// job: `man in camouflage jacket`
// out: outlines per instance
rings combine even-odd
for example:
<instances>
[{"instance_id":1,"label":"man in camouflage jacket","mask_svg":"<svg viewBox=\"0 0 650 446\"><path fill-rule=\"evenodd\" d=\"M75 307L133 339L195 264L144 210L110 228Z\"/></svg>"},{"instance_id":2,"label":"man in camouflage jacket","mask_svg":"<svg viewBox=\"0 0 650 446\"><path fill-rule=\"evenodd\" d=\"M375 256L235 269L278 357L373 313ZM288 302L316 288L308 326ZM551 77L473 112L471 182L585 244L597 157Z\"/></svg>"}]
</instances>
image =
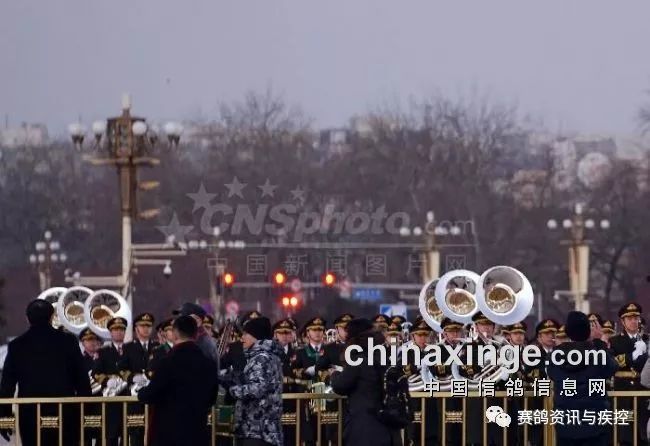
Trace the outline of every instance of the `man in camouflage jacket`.
<instances>
[{"instance_id":1,"label":"man in camouflage jacket","mask_svg":"<svg viewBox=\"0 0 650 446\"><path fill-rule=\"evenodd\" d=\"M283 446L283 435L281 423L282 409L282 358L283 351L279 344L272 339L272 331L270 321L264 317L251 319L244 324L242 339L247 362L242 374L237 377L228 392L236 399L235 412L235 435L240 438L243 446L261 444L260 441L276 446Z\"/></svg>"}]
</instances>

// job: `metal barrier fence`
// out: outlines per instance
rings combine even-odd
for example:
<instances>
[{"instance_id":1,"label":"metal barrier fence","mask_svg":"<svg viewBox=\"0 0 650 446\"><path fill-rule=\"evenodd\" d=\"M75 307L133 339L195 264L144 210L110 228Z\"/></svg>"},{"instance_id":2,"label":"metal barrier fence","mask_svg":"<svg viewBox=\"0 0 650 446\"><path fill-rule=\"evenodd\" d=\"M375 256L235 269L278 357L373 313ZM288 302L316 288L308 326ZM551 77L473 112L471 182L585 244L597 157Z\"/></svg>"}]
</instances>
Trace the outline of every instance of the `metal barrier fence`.
<instances>
[{"instance_id":1,"label":"metal barrier fence","mask_svg":"<svg viewBox=\"0 0 650 446\"><path fill-rule=\"evenodd\" d=\"M106 445L107 411L114 411L118 406L121 413L121 435L125 440L136 428L144 431L145 444L148 437L149 408L137 402L136 397L92 397L88 398L24 398L0 399L0 408L6 416L0 417L0 429L12 429L14 445L20 444L15 440L18 436L21 412L18 408L32 407L34 417L36 445L51 444L64 445L64 431L72 425L77 431L82 444L90 438L97 438L96 445ZM534 410L551 412L553 408L553 397L536 397L527 391L523 397L508 397L504 391L499 391L492 397L482 397L476 392L470 392L466 398L452 397L451 392L437 392L431 395L427 392L418 392L410 394L414 403L420 406L414 413L413 428L401 433L405 446L411 441L423 445L431 442L429 429L436 429L436 444L467 444L470 433L476 437L477 429L481 429L481 443L487 446L489 440L494 443L494 424L486 422L485 411L491 405L499 405L507 413L515 408L525 411ZM294 402L294 411L285 412L282 417L283 426L289 426L296 445L300 445L306 424L311 426L314 443L319 446L342 445L345 398L334 394L296 393L283 394L286 408L288 400ZM617 446L621 429L628 429L631 444L638 445L639 431L647 426L639 426L638 414L639 399L650 400L650 391L609 391L612 412L624 408L632 412L629 426L611 425L612 444ZM514 431L516 436L515 444L528 445L532 439L534 444L554 445L556 432L552 423L542 424L538 427L526 424L519 426L515 417L509 428L498 428L499 438L495 444L509 445ZM234 444L232 407L216 406L210 412L207 423L211 431L211 445L217 446ZM78 418L74 420L64 419L66 408L72 408L78 412ZM430 410L437 410L436 421L430 422ZM328 438L324 438L323 429L327 430ZM7 406L14 406L10 412ZM122 445L129 444L123 440ZM139 408L139 412L132 409Z\"/></svg>"}]
</instances>

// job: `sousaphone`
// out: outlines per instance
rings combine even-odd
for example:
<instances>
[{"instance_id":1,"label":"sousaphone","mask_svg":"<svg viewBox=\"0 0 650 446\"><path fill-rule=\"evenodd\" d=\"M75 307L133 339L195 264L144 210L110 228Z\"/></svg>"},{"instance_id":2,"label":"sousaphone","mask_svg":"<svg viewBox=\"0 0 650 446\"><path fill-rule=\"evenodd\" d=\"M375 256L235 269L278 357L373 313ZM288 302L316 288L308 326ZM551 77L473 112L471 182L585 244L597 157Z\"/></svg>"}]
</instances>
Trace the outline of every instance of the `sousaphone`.
<instances>
[{"instance_id":1,"label":"sousaphone","mask_svg":"<svg viewBox=\"0 0 650 446\"><path fill-rule=\"evenodd\" d=\"M534 302L534 296L531 284L521 272L514 268L507 266L495 266L484 272L479 278L476 295L479 310L490 320L501 325L508 325L524 320L531 310Z\"/></svg>"},{"instance_id":2,"label":"sousaphone","mask_svg":"<svg viewBox=\"0 0 650 446\"><path fill-rule=\"evenodd\" d=\"M86 300L92 293L91 289L81 286L73 286L60 295L56 310L59 322L70 332L77 335L88 326L87 322L84 316L84 305Z\"/></svg>"},{"instance_id":3,"label":"sousaphone","mask_svg":"<svg viewBox=\"0 0 650 446\"><path fill-rule=\"evenodd\" d=\"M54 316L52 322L52 326L55 328L60 328L61 324L59 319L57 310L59 299L68 289L64 287L54 287L46 290L41 293L37 298L38 299L46 300L48 302L54 307Z\"/></svg>"},{"instance_id":4,"label":"sousaphone","mask_svg":"<svg viewBox=\"0 0 650 446\"><path fill-rule=\"evenodd\" d=\"M435 300L443 315L454 321L465 324L471 323L473 315L479 310L476 294L477 287L480 277L477 273L467 270L452 270L443 275L435 286Z\"/></svg>"},{"instance_id":5,"label":"sousaphone","mask_svg":"<svg viewBox=\"0 0 650 446\"><path fill-rule=\"evenodd\" d=\"M102 339L110 339L110 333L106 326L109 320L114 317L122 317L126 319L129 326L132 326L132 311L125 299L118 293L110 290L102 289L94 292L86 299L84 307L84 316L89 328Z\"/></svg>"}]
</instances>

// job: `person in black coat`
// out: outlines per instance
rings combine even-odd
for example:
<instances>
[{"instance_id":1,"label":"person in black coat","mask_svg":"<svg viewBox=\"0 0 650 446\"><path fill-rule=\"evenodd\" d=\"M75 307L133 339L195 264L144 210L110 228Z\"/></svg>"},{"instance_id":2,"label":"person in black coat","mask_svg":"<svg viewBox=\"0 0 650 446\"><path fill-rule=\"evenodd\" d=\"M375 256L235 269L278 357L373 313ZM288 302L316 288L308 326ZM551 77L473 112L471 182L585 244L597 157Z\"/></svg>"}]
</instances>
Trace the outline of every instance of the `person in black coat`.
<instances>
[{"instance_id":1,"label":"person in black coat","mask_svg":"<svg viewBox=\"0 0 650 446\"><path fill-rule=\"evenodd\" d=\"M379 365L378 358L375 358L374 365L370 366L367 359L367 343L369 338L374 338L374 345L382 345L385 341L384 336L373 328L373 323L367 319L354 319L347 324L349 340L348 345L359 345L364 352L358 354L363 358L361 365L357 366L346 365L341 372L333 372L331 378L332 387L335 393L347 396L346 412L344 416L345 423L343 433L343 446L401 446L402 442L399 430L390 428L380 422L377 416L377 412L382 406L382 394L383 378L385 367Z\"/></svg>"},{"instance_id":2,"label":"person in black coat","mask_svg":"<svg viewBox=\"0 0 650 446\"><path fill-rule=\"evenodd\" d=\"M206 446L210 444L210 430L207 424L208 415L212 406L216 401L218 389L217 366L214 361L207 358L193 340L197 334L198 326L191 316L181 316L174 321L174 331L177 341L170 353L160 363L148 386L140 390L138 394L139 401L151 405L154 412L151 427L151 437L150 446Z\"/></svg>"},{"instance_id":3,"label":"person in black coat","mask_svg":"<svg viewBox=\"0 0 650 446\"><path fill-rule=\"evenodd\" d=\"M589 394L589 380L606 380L612 377L617 369L617 364L613 356L606 351L605 345L601 340L589 341L590 333L590 323L588 318L584 313L573 311L568 314L565 326L567 335L572 340L556 347L565 352L564 359L571 350L581 351L583 360L589 350L600 350L605 354L606 362L598 365L581 363L576 365L571 365L567 362L562 365L556 365L551 362L547 368L547 374L554 384L555 388L554 396L555 410L567 411L572 410L579 410L581 419L585 418L584 414L586 410L597 412L610 409L607 395L601 396L595 393ZM556 424L557 446L572 445L604 446L611 443L607 427L597 423L593 425L585 424ZM575 394L563 390L563 384L566 379L576 381Z\"/></svg>"},{"instance_id":4,"label":"person in black coat","mask_svg":"<svg viewBox=\"0 0 650 446\"><path fill-rule=\"evenodd\" d=\"M53 329L51 322L54 312L52 305L44 300L34 300L27 307L27 318L31 326L25 333L9 343L0 386L0 398L13 398L17 387L19 398L40 397L86 397L91 395L90 383L88 374L84 367L81 351L76 336ZM23 446L36 445L36 407L21 405L19 411L19 427ZM79 416L78 407L64 405L63 415L64 419L63 432L64 444L69 445L79 444ZM49 429L41 430L41 445L58 445L58 431ZM56 416L58 411L57 405L42 405L42 416ZM2 406L2 416L11 416L11 407ZM10 432L3 429L2 436L8 440Z\"/></svg>"}]
</instances>

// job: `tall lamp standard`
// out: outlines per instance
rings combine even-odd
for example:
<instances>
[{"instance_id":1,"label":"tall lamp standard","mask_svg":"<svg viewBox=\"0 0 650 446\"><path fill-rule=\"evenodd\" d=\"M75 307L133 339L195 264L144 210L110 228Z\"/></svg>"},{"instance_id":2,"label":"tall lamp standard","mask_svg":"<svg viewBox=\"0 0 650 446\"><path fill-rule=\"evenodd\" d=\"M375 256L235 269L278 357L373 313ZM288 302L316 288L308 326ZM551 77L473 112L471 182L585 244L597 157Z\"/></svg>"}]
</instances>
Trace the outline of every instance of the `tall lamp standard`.
<instances>
[{"instance_id":1,"label":"tall lamp standard","mask_svg":"<svg viewBox=\"0 0 650 446\"><path fill-rule=\"evenodd\" d=\"M574 213L571 219L564 219L561 226L570 233L570 240L563 241L562 244L568 245L569 263L569 273L570 291L574 297L575 309L586 313L590 312L589 302L585 298L588 292L589 268L589 245L590 241L585 238L585 230L596 228L596 222L592 219L585 219L583 212L583 204L577 203L574 209ZM547 222L548 229L552 230L556 230L559 226L556 220L550 218ZM599 220L599 225L601 229L606 230L610 227L610 223L607 219Z\"/></svg>"},{"instance_id":2,"label":"tall lamp standard","mask_svg":"<svg viewBox=\"0 0 650 446\"><path fill-rule=\"evenodd\" d=\"M156 217L159 213L158 209L139 210L137 200L139 191L153 190L160 185L157 181L138 182L138 172L140 167L153 167L160 163L159 159L149 156L158 141L158 130L154 127L148 126L145 119L131 114L131 102L129 95L124 95L122 101L122 115L102 121L97 121L92 124L92 133L94 137L94 147L98 155L83 156L85 160L96 166L106 165L115 166L118 174L120 191L122 230L122 271L119 277L85 277L80 279L83 284L89 285L120 287L132 307L132 297L128 290L129 278L131 271L132 237L132 221L138 219L148 219ZM82 148L86 131L82 124L74 123L68 127L73 142L80 152ZM164 127L169 143L175 147L178 143L183 129L179 123L168 122Z\"/></svg>"},{"instance_id":3,"label":"tall lamp standard","mask_svg":"<svg viewBox=\"0 0 650 446\"><path fill-rule=\"evenodd\" d=\"M35 245L35 252L29 256L29 260L32 265L37 266L41 291L51 288L52 280L52 266L55 264L64 264L67 260L67 254L60 252L61 247L59 242L52 239L52 232L46 229L42 241L38 241Z\"/></svg>"},{"instance_id":4,"label":"tall lamp standard","mask_svg":"<svg viewBox=\"0 0 650 446\"><path fill-rule=\"evenodd\" d=\"M414 237L422 239L423 245L423 250L419 253L422 267L421 270L421 278L424 284L432 280L439 278L440 272L440 254L436 242L436 236L459 235L461 231L456 225L449 228L442 225L436 225L435 220L435 215L433 211L428 211L426 215L426 223L423 230L419 225L413 228L405 227L400 228L400 236L405 237Z\"/></svg>"}]
</instances>

